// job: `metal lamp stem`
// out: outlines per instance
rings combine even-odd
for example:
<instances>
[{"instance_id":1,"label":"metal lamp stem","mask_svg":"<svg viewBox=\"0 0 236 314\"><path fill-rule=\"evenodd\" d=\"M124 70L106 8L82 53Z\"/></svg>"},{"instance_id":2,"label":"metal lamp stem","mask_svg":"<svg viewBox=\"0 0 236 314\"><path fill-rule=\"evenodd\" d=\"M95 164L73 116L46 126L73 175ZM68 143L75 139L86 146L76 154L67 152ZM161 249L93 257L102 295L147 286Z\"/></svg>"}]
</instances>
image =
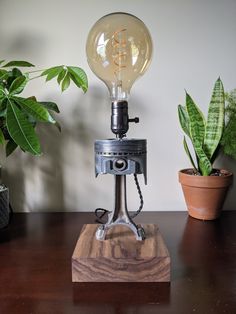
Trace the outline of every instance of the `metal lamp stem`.
<instances>
[{"instance_id":1,"label":"metal lamp stem","mask_svg":"<svg viewBox=\"0 0 236 314\"><path fill-rule=\"evenodd\" d=\"M145 233L142 227L136 225L130 217L128 211L127 207L126 188L126 175L115 175L115 204L114 209L108 216L108 222L105 224L98 227L96 234L96 238L99 240L105 240L106 232L111 228L117 225L123 225L131 229L134 233L137 240L145 240Z\"/></svg>"}]
</instances>

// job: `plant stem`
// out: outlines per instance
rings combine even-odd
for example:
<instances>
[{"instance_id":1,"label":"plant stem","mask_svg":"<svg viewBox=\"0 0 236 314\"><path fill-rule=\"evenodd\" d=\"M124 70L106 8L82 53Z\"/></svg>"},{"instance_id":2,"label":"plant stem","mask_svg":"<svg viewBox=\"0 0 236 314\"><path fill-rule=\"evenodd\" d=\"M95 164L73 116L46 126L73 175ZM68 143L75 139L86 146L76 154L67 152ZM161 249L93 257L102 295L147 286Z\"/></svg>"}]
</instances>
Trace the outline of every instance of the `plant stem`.
<instances>
[{"instance_id":1,"label":"plant stem","mask_svg":"<svg viewBox=\"0 0 236 314\"><path fill-rule=\"evenodd\" d=\"M42 72L46 70L47 69L42 69L40 70L36 70L27 72L24 74L29 74L38 72Z\"/></svg>"},{"instance_id":2,"label":"plant stem","mask_svg":"<svg viewBox=\"0 0 236 314\"><path fill-rule=\"evenodd\" d=\"M37 78L41 77L43 76L40 75L33 77L28 80L30 81Z\"/></svg>"}]
</instances>

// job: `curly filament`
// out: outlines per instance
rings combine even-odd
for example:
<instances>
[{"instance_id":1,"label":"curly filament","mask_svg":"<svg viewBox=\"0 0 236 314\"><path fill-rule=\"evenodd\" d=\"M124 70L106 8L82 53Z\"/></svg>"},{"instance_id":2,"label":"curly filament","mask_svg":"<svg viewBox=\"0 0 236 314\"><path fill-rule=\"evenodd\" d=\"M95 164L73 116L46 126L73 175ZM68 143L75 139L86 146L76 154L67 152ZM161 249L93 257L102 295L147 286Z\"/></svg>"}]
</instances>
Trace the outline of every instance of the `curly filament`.
<instances>
[{"instance_id":1,"label":"curly filament","mask_svg":"<svg viewBox=\"0 0 236 314\"><path fill-rule=\"evenodd\" d=\"M112 35L112 45L114 49L113 61L115 68L115 69L114 73L117 78L118 76L122 69L126 68L126 63L125 65L127 53L126 51L127 41L123 36L126 29L122 29L117 31Z\"/></svg>"}]
</instances>

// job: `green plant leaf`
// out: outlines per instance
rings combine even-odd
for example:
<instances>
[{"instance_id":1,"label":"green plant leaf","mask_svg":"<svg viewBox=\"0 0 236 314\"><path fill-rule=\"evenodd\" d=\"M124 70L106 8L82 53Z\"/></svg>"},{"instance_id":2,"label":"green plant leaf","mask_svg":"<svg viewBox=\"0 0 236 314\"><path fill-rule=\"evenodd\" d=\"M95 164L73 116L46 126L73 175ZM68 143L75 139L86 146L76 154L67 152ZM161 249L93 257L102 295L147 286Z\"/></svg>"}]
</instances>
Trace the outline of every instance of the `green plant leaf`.
<instances>
[{"instance_id":1,"label":"green plant leaf","mask_svg":"<svg viewBox=\"0 0 236 314\"><path fill-rule=\"evenodd\" d=\"M0 110L0 117L6 117L6 110L7 112L6 108L2 110Z\"/></svg>"},{"instance_id":2,"label":"green plant leaf","mask_svg":"<svg viewBox=\"0 0 236 314\"><path fill-rule=\"evenodd\" d=\"M178 111L179 121L182 128L186 135L188 135L191 139L189 128L189 119L187 111L185 107L181 105L178 105Z\"/></svg>"},{"instance_id":3,"label":"green plant leaf","mask_svg":"<svg viewBox=\"0 0 236 314\"><path fill-rule=\"evenodd\" d=\"M25 75L21 72L23 71L21 71L17 68L13 68L12 71L12 76L16 78L17 77Z\"/></svg>"},{"instance_id":4,"label":"green plant leaf","mask_svg":"<svg viewBox=\"0 0 236 314\"><path fill-rule=\"evenodd\" d=\"M222 138L220 144L222 145L224 154L228 155L232 158L236 159L236 89L234 89L228 93L225 93L226 107L225 109L227 117L226 126L224 129Z\"/></svg>"},{"instance_id":5,"label":"green plant leaf","mask_svg":"<svg viewBox=\"0 0 236 314\"><path fill-rule=\"evenodd\" d=\"M56 120L56 123L54 124L59 131L60 133L62 130L61 126Z\"/></svg>"},{"instance_id":6,"label":"green plant leaf","mask_svg":"<svg viewBox=\"0 0 236 314\"><path fill-rule=\"evenodd\" d=\"M62 82L61 88L62 92L64 91L69 87L70 83L70 77L69 73L67 73L64 78Z\"/></svg>"},{"instance_id":7,"label":"green plant leaf","mask_svg":"<svg viewBox=\"0 0 236 314\"><path fill-rule=\"evenodd\" d=\"M0 96L0 117L5 117L6 115L7 98L2 98L2 100Z\"/></svg>"},{"instance_id":8,"label":"green plant leaf","mask_svg":"<svg viewBox=\"0 0 236 314\"><path fill-rule=\"evenodd\" d=\"M203 144L205 132L205 120L203 115L201 111L198 107L194 102L191 97L187 92L186 95L186 106L187 112L189 119L189 129L191 137L194 143L198 142L201 147Z\"/></svg>"},{"instance_id":9,"label":"green plant leaf","mask_svg":"<svg viewBox=\"0 0 236 314\"><path fill-rule=\"evenodd\" d=\"M68 71L63 68L59 74L57 78L57 81L60 86L60 84L61 82L65 76L67 72Z\"/></svg>"},{"instance_id":10,"label":"green plant leaf","mask_svg":"<svg viewBox=\"0 0 236 314\"><path fill-rule=\"evenodd\" d=\"M22 109L23 109L37 121L53 123L55 123L55 121L50 114L46 108L38 102L32 99L27 99L19 97L13 97L13 100L18 104L19 104Z\"/></svg>"},{"instance_id":11,"label":"green plant leaf","mask_svg":"<svg viewBox=\"0 0 236 314\"><path fill-rule=\"evenodd\" d=\"M6 60L0 60L0 66L4 61Z\"/></svg>"},{"instance_id":12,"label":"green plant leaf","mask_svg":"<svg viewBox=\"0 0 236 314\"><path fill-rule=\"evenodd\" d=\"M6 84L5 85L8 91L9 91L10 88L14 80L19 77L25 76L27 81L28 81L29 77L27 74L23 74L18 68L14 68L11 70L9 70L7 75L5 79L6 80Z\"/></svg>"},{"instance_id":13,"label":"green plant leaf","mask_svg":"<svg viewBox=\"0 0 236 314\"><path fill-rule=\"evenodd\" d=\"M219 77L214 86L212 95L208 111L208 116L206 126L206 131L204 140L204 144L203 148L209 160L211 160L213 155L219 144L223 133L224 125L225 109L224 90L223 85Z\"/></svg>"},{"instance_id":14,"label":"green plant leaf","mask_svg":"<svg viewBox=\"0 0 236 314\"><path fill-rule=\"evenodd\" d=\"M7 126L8 131L14 142L18 145L25 151L32 153L34 155L40 155L41 152L39 140L36 134L32 125L27 120L22 113L14 103L12 100L8 100L6 120Z\"/></svg>"},{"instance_id":15,"label":"green plant leaf","mask_svg":"<svg viewBox=\"0 0 236 314\"><path fill-rule=\"evenodd\" d=\"M9 94L13 95L21 93L25 87L27 83L27 78L24 76L20 76L18 77L12 82L10 87L9 90Z\"/></svg>"},{"instance_id":16,"label":"green plant leaf","mask_svg":"<svg viewBox=\"0 0 236 314\"><path fill-rule=\"evenodd\" d=\"M189 158L190 161L193 167L196 171L198 171L196 166L195 165L195 164L192 157L189 149L187 144L185 136L184 135L183 145L186 153Z\"/></svg>"},{"instance_id":17,"label":"green plant leaf","mask_svg":"<svg viewBox=\"0 0 236 314\"><path fill-rule=\"evenodd\" d=\"M1 80L5 79L8 73L9 72L3 69L0 69L0 80Z\"/></svg>"},{"instance_id":18,"label":"green plant leaf","mask_svg":"<svg viewBox=\"0 0 236 314\"><path fill-rule=\"evenodd\" d=\"M2 67L11 67L15 66L22 67L34 67L34 65L26 61L11 61L9 62Z\"/></svg>"},{"instance_id":19,"label":"green plant leaf","mask_svg":"<svg viewBox=\"0 0 236 314\"><path fill-rule=\"evenodd\" d=\"M56 103L52 102L38 102L47 109L53 111L57 113L60 113L60 111Z\"/></svg>"},{"instance_id":20,"label":"green plant leaf","mask_svg":"<svg viewBox=\"0 0 236 314\"><path fill-rule=\"evenodd\" d=\"M13 153L18 146L11 138L7 143L6 146L6 157L7 157Z\"/></svg>"},{"instance_id":21,"label":"green plant leaf","mask_svg":"<svg viewBox=\"0 0 236 314\"><path fill-rule=\"evenodd\" d=\"M202 175L205 176L209 176L211 174L212 170L212 165L205 153L203 149L202 148L198 148L196 151L197 155L199 159L198 161L199 163L199 169Z\"/></svg>"},{"instance_id":22,"label":"green plant leaf","mask_svg":"<svg viewBox=\"0 0 236 314\"><path fill-rule=\"evenodd\" d=\"M41 73L41 77L42 76L46 75L46 81L49 81L58 75L59 75L59 74L63 68L63 66L54 66L56 67L52 67L48 69L47 69Z\"/></svg>"},{"instance_id":23,"label":"green plant leaf","mask_svg":"<svg viewBox=\"0 0 236 314\"><path fill-rule=\"evenodd\" d=\"M1 145L5 144L5 140L4 135L1 128L0 129L0 144L3 144Z\"/></svg>"},{"instance_id":24,"label":"green plant leaf","mask_svg":"<svg viewBox=\"0 0 236 314\"><path fill-rule=\"evenodd\" d=\"M231 93L225 93L225 99L227 104L225 109L227 117L228 117L229 120L232 114L235 115L236 113L236 89L233 89L233 90L229 92Z\"/></svg>"},{"instance_id":25,"label":"green plant leaf","mask_svg":"<svg viewBox=\"0 0 236 314\"><path fill-rule=\"evenodd\" d=\"M205 176L210 174L212 170L212 166L210 162L203 149L203 144L205 132L205 121L204 117L202 113L198 107L194 102L191 97L187 92L186 94L186 107L189 118L189 128L190 134L194 149L198 158L198 167L201 174Z\"/></svg>"},{"instance_id":26,"label":"green plant leaf","mask_svg":"<svg viewBox=\"0 0 236 314\"><path fill-rule=\"evenodd\" d=\"M225 154L235 159L236 159L236 115L232 116L227 125L224 131L223 136L221 142L222 147L223 145L223 150L224 154Z\"/></svg>"},{"instance_id":27,"label":"green plant leaf","mask_svg":"<svg viewBox=\"0 0 236 314\"><path fill-rule=\"evenodd\" d=\"M80 67L69 66L67 67L70 74L71 79L73 80L75 84L85 92L87 91L88 87L88 81L87 76L83 69L79 68Z\"/></svg>"},{"instance_id":28,"label":"green plant leaf","mask_svg":"<svg viewBox=\"0 0 236 314\"><path fill-rule=\"evenodd\" d=\"M0 87L0 101L1 101L6 97L5 93L4 88L1 84Z\"/></svg>"}]
</instances>

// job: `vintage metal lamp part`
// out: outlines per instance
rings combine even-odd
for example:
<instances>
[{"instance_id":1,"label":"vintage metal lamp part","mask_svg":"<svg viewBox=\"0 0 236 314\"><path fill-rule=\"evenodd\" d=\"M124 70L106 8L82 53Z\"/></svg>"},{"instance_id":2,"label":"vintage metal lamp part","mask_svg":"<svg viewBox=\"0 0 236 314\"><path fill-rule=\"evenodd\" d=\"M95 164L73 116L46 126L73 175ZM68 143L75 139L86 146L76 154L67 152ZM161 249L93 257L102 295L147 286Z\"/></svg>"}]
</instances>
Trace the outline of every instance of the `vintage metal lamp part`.
<instances>
[{"instance_id":1,"label":"vintage metal lamp part","mask_svg":"<svg viewBox=\"0 0 236 314\"><path fill-rule=\"evenodd\" d=\"M107 15L98 20L91 29L88 36L86 48L88 63L91 69L95 74L99 78L106 84L109 90L111 99L111 129L117 138L95 141L95 170L96 176L99 174L113 174L115 179L115 205L113 211L109 213L107 223L100 225L96 233L97 240L105 240L107 230L117 225L123 225L129 227L134 233L137 240L145 240L145 233L143 227L135 224L127 208L126 187L126 175L134 174L140 196L141 194L137 180L137 174L144 174L145 185L147 181L146 158L147 151L145 139L132 139L126 138L130 122L139 123L139 118L130 119L128 113L128 99L131 87L138 77L144 73L150 64L152 53L152 42L150 34L144 23L136 17L130 14L117 12Z\"/></svg>"}]
</instances>

